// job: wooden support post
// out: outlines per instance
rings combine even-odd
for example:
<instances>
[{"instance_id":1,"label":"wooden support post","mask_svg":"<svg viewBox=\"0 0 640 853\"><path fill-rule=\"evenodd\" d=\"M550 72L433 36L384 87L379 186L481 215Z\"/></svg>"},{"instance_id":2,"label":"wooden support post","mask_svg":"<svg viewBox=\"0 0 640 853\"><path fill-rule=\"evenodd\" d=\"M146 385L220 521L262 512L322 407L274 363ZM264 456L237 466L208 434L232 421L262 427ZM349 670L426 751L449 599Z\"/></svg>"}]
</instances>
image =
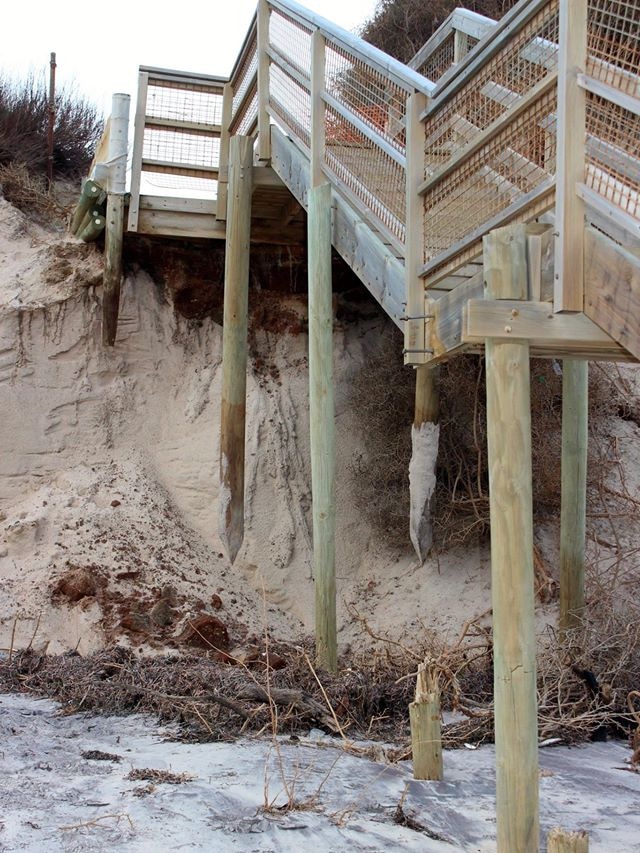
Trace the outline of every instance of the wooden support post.
<instances>
[{"instance_id":1,"label":"wooden support post","mask_svg":"<svg viewBox=\"0 0 640 853\"><path fill-rule=\"evenodd\" d=\"M103 203L106 195L101 186L92 180L87 179L83 184L79 200L72 217L69 229L73 234L77 235L82 228L87 224L86 219L88 214L97 206Z\"/></svg>"},{"instance_id":2,"label":"wooden support post","mask_svg":"<svg viewBox=\"0 0 640 853\"><path fill-rule=\"evenodd\" d=\"M414 93L409 96L407 104L406 151L407 164L406 171L406 216L405 239L405 276L406 310L407 318L404 325L405 364L424 364L427 360L425 326L425 292L424 281L418 273L424 262L424 199L418 191L424 176L424 155L425 127L419 118L427 103L426 97L421 93Z\"/></svg>"},{"instance_id":3,"label":"wooden support post","mask_svg":"<svg viewBox=\"0 0 640 853\"><path fill-rule=\"evenodd\" d=\"M268 109L269 101L269 77L270 59L267 51L269 44L269 31L270 11L268 0L258 0L257 21L257 52L258 128L258 136L257 155L259 161L269 161L271 157L270 124Z\"/></svg>"},{"instance_id":4,"label":"wooden support post","mask_svg":"<svg viewBox=\"0 0 640 853\"><path fill-rule=\"evenodd\" d=\"M588 361L565 359L563 365L562 452L561 475L562 482L561 501L560 576L560 611L559 626L562 633L578 624L584 609L585 598L584 583L585 551L587 451L588 441Z\"/></svg>"},{"instance_id":5,"label":"wooden support post","mask_svg":"<svg viewBox=\"0 0 640 853\"><path fill-rule=\"evenodd\" d=\"M143 152L149 78L149 71L140 71L139 76L135 118L133 146L132 152L131 175L130 196L128 222L128 231L137 233L140 203Z\"/></svg>"},{"instance_id":6,"label":"wooden support post","mask_svg":"<svg viewBox=\"0 0 640 853\"><path fill-rule=\"evenodd\" d=\"M586 93L578 84L578 74L585 71L587 52L587 0L560 0L559 21L560 32L558 58L558 111L555 227L559 235L556 244L554 311L582 311L584 300L584 204L576 191L576 185L585 181L586 109Z\"/></svg>"},{"instance_id":7,"label":"wooden support post","mask_svg":"<svg viewBox=\"0 0 640 853\"><path fill-rule=\"evenodd\" d=\"M588 853L589 847L588 837L587 833L583 831L577 832L567 832L559 828L554 828L549 833L547 841L547 853Z\"/></svg>"},{"instance_id":8,"label":"wooden support post","mask_svg":"<svg viewBox=\"0 0 640 853\"><path fill-rule=\"evenodd\" d=\"M311 187L319 186L326 180L322 171L325 155L326 132L325 127L325 106L322 96L325 84L325 39L320 30L314 30L311 37L311 82L310 93L311 115L310 131L311 145Z\"/></svg>"},{"instance_id":9,"label":"wooden support post","mask_svg":"<svg viewBox=\"0 0 640 853\"><path fill-rule=\"evenodd\" d=\"M337 661L336 591L335 570L335 504L334 401L332 335L333 323L331 255L331 186L325 183L309 190L308 221L309 316L309 366L313 533L315 596L316 652L319 665L332 672L336 671Z\"/></svg>"},{"instance_id":10,"label":"wooden support post","mask_svg":"<svg viewBox=\"0 0 640 853\"><path fill-rule=\"evenodd\" d=\"M251 137L234 135L230 142L229 175L225 267L223 330L223 366L221 420L220 465L219 532L231 562L235 560L244 539L244 488L248 299L252 183L253 175L253 149Z\"/></svg>"},{"instance_id":11,"label":"wooden support post","mask_svg":"<svg viewBox=\"0 0 640 853\"><path fill-rule=\"evenodd\" d=\"M124 228L124 199L126 188L126 176L130 96L126 94L113 94L108 151L109 181L107 196L105 236L105 265L103 277L102 312L102 338L104 346L113 346L116 339L122 271L122 255Z\"/></svg>"},{"instance_id":12,"label":"wooden support post","mask_svg":"<svg viewBox=\"0 0 640 853\"><path fill-rule=\"evenodd\" d=\"M87 217L86 222L78 232L78 237L84 242L94 242L104 230L106 225L105 217L98 212L93 211L89 217Z\"/></svg>"},{"instance_id":13,"label":"wooden support post","mask_svg":"<svg viewBox=\"0 0 640 853\"><path fill-rule=\"evenodd\" d=\"M223 99L219 164L219 173L217 187L216 218L220 221L226 221L227 211L228 177L230 134L230 126L232 115L234 94L231 84L226 83L223 90Z\"/></svg>"},{"instance_id":14,"label":"wooden support post","mask_svg":"<svg viewBox=\"0 0 640 853\"><path fill-rule=\"evenodd\" d=\"M443 758L442 754L440 693L436 676L432 673L428 673L426 663L421 663L418 668L415 701L409 705L414 778L420 780L441 780L443 776Z\"/></svg>"},{"instance_id":15,"label":"wooden support post","mask_svg":"<svg viewBox=\"0 0 640 853\"><path fill-rule=\"evenodd\" d=\"M490 501L494 657L494 685L498 853L538 853L539 833L538 800L538 757L534 606L531 441L529 346L526 341L502 341L487 338L486 346L487 419ZM488 299L522 298L527 288L526 235L524 227L515 225L494 231L484 238L484 272Z\"/></svg>"},{"instance_id":16,"label":"wooden support post","mask_svg":"<svg viewBox=\"0 0 640 853\"><path fill-rule=\"evenodd\" d=\"M432 545L432 525L431 521L432 499L436 484L436 468L439 439L439 368L421 364L416 370L415 403L415 414L412 432L412 455L409 468L410 496L410 538L420 562L423 563Z\"/></svg>"}]
</instances>

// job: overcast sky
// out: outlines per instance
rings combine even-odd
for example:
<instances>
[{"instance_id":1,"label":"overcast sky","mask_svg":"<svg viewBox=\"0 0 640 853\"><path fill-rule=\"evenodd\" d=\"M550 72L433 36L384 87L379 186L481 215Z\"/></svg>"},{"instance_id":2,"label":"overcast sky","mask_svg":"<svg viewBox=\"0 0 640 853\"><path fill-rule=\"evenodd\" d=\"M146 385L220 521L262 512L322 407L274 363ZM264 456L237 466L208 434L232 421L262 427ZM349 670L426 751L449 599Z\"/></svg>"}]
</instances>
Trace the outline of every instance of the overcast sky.
<instances>
[{"instance_id":1,"label":"overcast sky","mask_svg":"<svg viewBox=\"0 0 640 853\"><path fill-rule=\"evenodd\" d=\"M57 52L58 78L61 82L73 80L81 91L109 114L111 93L121 91L135 96L138 68L140 64L211 74L228 75L239 50L258 0L112 0L103 4L68 0L3 0L1 13L3 36L0 52L0 70L19 75L48 65L50 51ZM303 0L302 4L349 30L353 30L371 16L377 0Z\"/></svg>"}]
</instances>

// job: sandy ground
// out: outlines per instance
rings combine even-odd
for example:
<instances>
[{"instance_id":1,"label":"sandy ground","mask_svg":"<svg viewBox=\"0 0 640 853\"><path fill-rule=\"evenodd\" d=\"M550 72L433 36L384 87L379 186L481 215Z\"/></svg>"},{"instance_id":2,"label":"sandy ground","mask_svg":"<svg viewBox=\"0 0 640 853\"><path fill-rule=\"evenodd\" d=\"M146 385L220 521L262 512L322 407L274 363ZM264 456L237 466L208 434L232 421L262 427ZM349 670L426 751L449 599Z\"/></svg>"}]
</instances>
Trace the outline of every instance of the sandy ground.
<instances>
[{"instance_id":1,"label":"sandy ground","mask_svg":"<svg viewBox=\"0 0 640 853\"><path fill-rule=\"evenodd\" d=\"M329 738L316 731L294 743L282 738L277 745L261 740L224 744L185 745L167 740L168 730L144 717L111 718L61 715L54 702L13 695L0 697L0 736L3 772L0 778L0 851L45 853L115 849L132 853L190 850L216 850L243 853L297 853L305 848L327 853L349 850L376 853L392 851L489 853L495 849L493 748L446 752L444 781L435 783L412 781L410 764L388 765L347 754ZM632 853L640 850L640 775L625 770L628 753L623 744L609 743L573 748L541 749L541 824L543 835L554 825L589 831L591 853ZM166 770L192 777L181 784L158 784L145 792L148 782L127 780L131 769ZM402 797L404 812L424 826L423 832L395 824L393 816ZM83 759L82 752L96 750L120 757L121 761ZM297 806L290 810L281 808L291 799Z\"/></svg>"},{"instance_id":2,"label":"sandy ground","mask_svg":"<svg viewBox=\"0 0 640 853\"><path fill-rule=\"evenodd\" d=\"M177 316L163 291L141 270L124 282L117 344L107 351L100 343L100 254L71 238L43 231L0 198L0 532L0 648L33 643L54 653L74 648L85 654L115 639L135 647L154 645L148 633L133 631L127 603L151 608L165 588L174 586L179 601L174 621L162 638L177 637L194 613L209 612L213 594L221 597L233 644L243 639L232 625L242 623L251 631L263 631L263 595L271 632L290 639L313 630L313 609L306 336L256 331L252 346L260 352L261 368L248 376L246 529L244 545L231 571L217 531L221 328L211 320L194 323ZM381 542L385 531L376 531L354 510L357 460L366 449L366 427L352 402L352 391L380 340L380 322L369 320L335 329L337 484L337 559L339 642L343 651L362 642L364 634L347 609L355 605L377 631L389 631L394 637L415 635L425 624L453 638L465 620L486 610L490 604L488 555L485 549L469 548L418 564L408 537L405 549L390 550ZM87 595L75 602L52 601L52 591L65 573L79 567L101 578L101 595Z\"/></svg>"}]
</instances>

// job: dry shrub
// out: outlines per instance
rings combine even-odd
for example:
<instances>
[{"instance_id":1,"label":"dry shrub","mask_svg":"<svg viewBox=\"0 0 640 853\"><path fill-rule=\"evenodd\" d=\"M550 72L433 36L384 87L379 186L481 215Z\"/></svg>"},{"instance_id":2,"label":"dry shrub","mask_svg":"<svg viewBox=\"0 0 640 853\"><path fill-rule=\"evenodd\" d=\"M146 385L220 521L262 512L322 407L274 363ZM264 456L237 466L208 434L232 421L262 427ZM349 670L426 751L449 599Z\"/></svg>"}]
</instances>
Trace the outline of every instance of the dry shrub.
<instances>
[{"instance_id":1,"label":"dry shrub","mask_svg":"<svg viewBox=\"0 0 640 853\"><path fill-rule=\"evenodd\" d=\"M18 81L0 76L0 167L17 162L23 164L29 172L42 175L46 173L47 161L47 133L49 118L48 89L45 74L31 74L25 79ZM63 87L56 93L54 135L54 177L75 179L85 174L91 160L92 152L102 132L103 124L96 107L88 101L73 88Z\"/></svg>"},{"instance_id":2,"label":"dry shrub","mask_svg":"<svg viewBox=\"0 0 640 853\"><path fill-rule=\"evenodd\" d=\"M47 182L44 176L30 171L23 162L13 162L0 167L0 190L5 199L22 212L34 215L40 218L48 220L64 216L65 210L57 200L52 190L47 187Z\"/></svg>"},{"instance_id":3,"label":"dry shrub","mask_svg":"<svg viewBox=\"0 0 640 853\"><path fill-rule=\"evenodd\" d=\"M411 427L414 411L414 372L402 363L402 335L389 323L353 383L352 400L363 425L363 450L349 470L355 482L354 497L359 510L390 548L408 548L409 489L408 468L411 455ZM433 521L435 545L441 550L473 541L489 533L489 503L484 358L472 355L456 358L440 367L440 445ZM613 512L617 514L636 511L632 496L606 485L612 471L619 463L610 428L612 417L637 418L638 401L616 365L593 364L590 368L588 502L591 513ZM533 358L531 365L532 453L534 517L537 524L558 515L560 502L562 386L562 361Z\"/></svg>"},{"instance_id":4,"label":"dry shrub","mask_svg":"<svg viewBox=\"0 0 640 853\"><path fill-rule=\"evenodd\" d=\"M373 18L364 24L360 32L362 38L403 62L408 62L423 45L454 9L461 4L455 0L433 0L429 3L419 0L379 0ZM494 19L500 18L515 4L516 0L469 0L463 4L466 8Z\"/></svg>"},{"instance_id":5,"label":"dry shrub","mask_svg":"<svg viewBox=\"0 0 640 853\"><path fill-rule=\"evenodd\" d=\"M19 691L60 700L66 713L82 712L116 714L147 712L176 725L175 738L191 741L229 740L244 734L304 733L314 726L333 734L342 733L354 751L367 752L351 743L361 737L405 745L385 752L387 760L410 757L408 707L414 696L417 668L423 660L436 672L444 709L458 711L458 718L444 727L442 740L447 748L493 740L493 640L488 612L466 622L457 641L450 645L425 628L412 648L388 636L376 635L355 609L351 614L371 637L370 647L358 654L350 653L335 676L312 668L312 644L292 645L268 641L269 654L275 653L287 663L282 669L225 664L206 652L145 658L122 648L113 648L85 657L77 655L48 656L27 649L0 663L0 691ZM540 639L538 659L539 737L573 743L608 737L626 737L635 725L626 703L630 691L640 689L640 624L638 606L602 589L601 566L595 563L590 569L589 606L583 624L571 631L564 642L551 630Z\"/></svg>"}]
</instances>

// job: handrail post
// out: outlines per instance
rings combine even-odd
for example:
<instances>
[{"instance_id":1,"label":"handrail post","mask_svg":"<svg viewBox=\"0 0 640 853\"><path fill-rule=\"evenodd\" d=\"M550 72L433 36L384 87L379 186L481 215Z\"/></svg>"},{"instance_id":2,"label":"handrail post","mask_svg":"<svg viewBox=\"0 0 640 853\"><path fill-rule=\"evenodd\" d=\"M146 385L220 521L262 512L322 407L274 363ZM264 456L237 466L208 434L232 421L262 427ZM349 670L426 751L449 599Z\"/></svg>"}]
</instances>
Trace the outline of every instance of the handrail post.
<instances>
[{"instance_id":1,"label":"handrail post","mask_svg":"<svg viewBox=\"0 0 640 853\"><path fill-rule=\"evenodd\" d=\"M405 342L405 364L423 364L427 361L425 327L425 297L424 282L418 273L424 262L424 201L418 190L424 178L424 147L425 133L424 126L420 119L421 114L426 107L427 99L422 93L415 92L407 99L406 130L406 203L405 249L406 312L408 318L405 322L404 330Z\"/></svg>"},{"instance_id":2,"label":"handrail post","mask_svg":"<svg viewBox=\"0 0 640 853\"><path fill-rule=\"evenodd\" d=\"M582 311L584 306L584 203L576 192L576 184L584 182L585 174L586 112L586 93L578 84L578 74L585 71L587 51L587 0L560 0L559 19L558 92L556 167L556 229L559 235L556 241L554 302L554 311Z\"/></svg>"},{"instance_id":3,"label":"handrail post","mask_svg":"<svg viewBox=\"0 0 640 853\"><path fill-rule=\"evenodd\" d=\"M322 169L325 156L326 135L325 122L325 105L322 97L325 81L326 40L320 30L315 29L311 37L311 81L310 94L311 116L310 138L311 142L311 187L317 187L326 181Z\"/></svg>"},{"instance_id":4,"label":"handrail post","mask_svg":"<svg viewBox=\"0 0 640 853\"><path fill-rule=\"evenodd\" d=\"M221 132L217 197L217 207L216 216L219 221L226 221L227 215L228 180L230 140L230 126L232 117L234 92L231 83L226 83L223 90L223 100L221 124Z\"/></svg>"},{"instance_id":5,"label":"handrail post","mask_svg":"<svg viewBox=\"0 0 640 853\"><path fill-rule=\"evenodd\" d=\"M267 50L269 43L269 30L270 8L267 0L259 0L257 16L257 47L258 61L257 65L258 117L258 138L257 155L259 161L269 161L271 157L270 122L268 110L269 96L269 70L270 60Z\"/></svg>"},{"instance_id":6,"label":"handrail post","mask_svg":"<svg viewBox=\"0 0 640 853\"><path fill-rule=\"evenodd\" d=\"M122 271L122 255L124 224L124 203L125 199L130 101L129 94L113 94L108 151L109 175L106 211L105 264L103 278L102 311L102 333L103 345L114 346L117 329Z\"/></svg>"},{"instance_id":7,"label":"handrail post","mask_svg":"<svg viewBox=\"0 0 640 853\"><path fill-rule=\"evenodd\" d=\"M130 195L128 222L128 231L137 232L138 228L141 182L142 161L146 114L147 99L149 75L148 71L140 71L137 96L136 106L132 155Z\"/></svg>"}]
</instances>

